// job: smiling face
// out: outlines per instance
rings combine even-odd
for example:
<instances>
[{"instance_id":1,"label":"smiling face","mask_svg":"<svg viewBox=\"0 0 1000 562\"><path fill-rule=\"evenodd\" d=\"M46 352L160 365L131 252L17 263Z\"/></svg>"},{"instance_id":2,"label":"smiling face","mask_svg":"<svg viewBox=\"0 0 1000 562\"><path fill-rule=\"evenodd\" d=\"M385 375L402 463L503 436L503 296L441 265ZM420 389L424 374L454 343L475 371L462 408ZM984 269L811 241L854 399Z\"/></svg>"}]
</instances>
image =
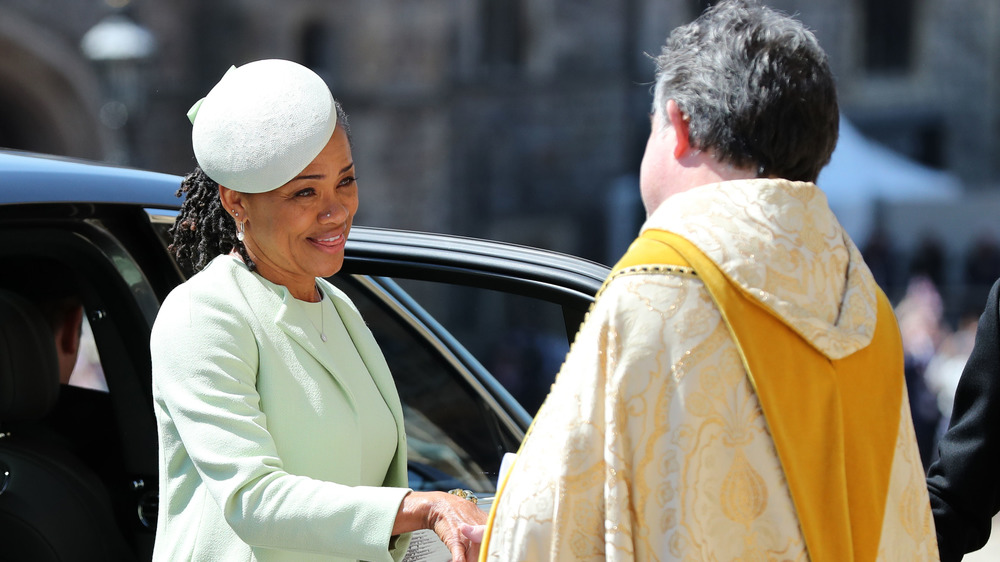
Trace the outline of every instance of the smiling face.
<instances>
[{"instance_id":1,"label":"smiling face","mask_svg":"<svg viewBox=\"0 0 1000 562\"><path fill-rule=\"evenodd\" d=\"M342 268L346 240L359 205L354 166L350 147L344 128L338 126L324 149L300 174L286 184L271 191L255 194L240 193L221 186L220 195L229 212L238 212L237 221L245 221L245 245L260 275L272 282L286 286L297 299L311 301L316 300L315 278L331 276Z\"/></svg>"}]
</instances>

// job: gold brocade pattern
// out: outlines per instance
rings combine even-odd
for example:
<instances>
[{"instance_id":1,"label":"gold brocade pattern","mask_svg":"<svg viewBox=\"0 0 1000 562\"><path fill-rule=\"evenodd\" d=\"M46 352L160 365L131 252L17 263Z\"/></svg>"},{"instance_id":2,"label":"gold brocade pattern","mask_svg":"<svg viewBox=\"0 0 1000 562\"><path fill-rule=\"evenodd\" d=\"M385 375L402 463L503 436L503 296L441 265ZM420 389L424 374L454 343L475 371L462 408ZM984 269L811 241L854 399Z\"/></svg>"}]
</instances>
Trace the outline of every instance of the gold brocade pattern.
<instances>
[{"instance_id":1,"label":"gold brocade pattern","mask_svg":"<svg viewBox=\"0 0 1000 562\"><path fill-rule=\"evenodd\" d=\"M929 508L929 496L924 480L915 478L915 474L923 474L923 466L915 445L915 434L910 415L900 416L900 425L896 447L896 454L890 479L889 500L884 517L883 532L879 550L880 560L917 561L938 561L938 552L932 514ZM904 392L901 409L908 414L911 408ZM890 534L885 532L889 529L895 530Z\"/></svg>"},{"instance_id":2,"label":"gold brocade pattern","mask_svg":"<svg viewBox=\"0 0 1000 562\"><path fill-rule=\"evenodd\" d=\"M640 318L638 324L593 322L605 309L596 306L576 343L518 458L498 504L488 560L753 560L753 553L764 553L774 559L804 559L804 545L795 520L792 504L757 402L726 329L696 278L670 275L659 277L628 276L610 286L602 302L612 307L627 306L632 310L615 310L625 318ZM626 345L638 335L653 333L677 343L646 354ZM594 493L574 494L567 490L590 490ZM607 351L580 354L577 349ZM670 300L652 298L670 293ZM734 522L732 513L745 514ZM732 466L742 480L734 480Z\"/></svg>"},{"instance_id":3,"label":"gold brocade pattern","mask_svg":"<svg viewBox=\"0 0 1000 562\"><path fill-rule=\"evenodd\" d=\"M763 478L755 471L741 451L737 451L735 459L723 481L720 496L720 503L723 514L730 519L749 528L753 521L762 515L767 503L767 489Z\"/></svg>"},{"instance_id":4,"label":"gold brocade pattern","mask_svg":"<svg viewBox=\"0 0 1000 562\"><path fill-rule=\"evenodd\" d=\"M729 333L702 282L687 269L633 268L610 279L587 317L495 503L490 540L482 558L490 561L809 560L790 493L758 400ZM874 332L875 301L870 274L826 207L824 196L812 185L762 180L747 182L744 190L708 186L669 199L646 226L677 231L676 223L689 225L684 234L743 286L829 357L848 355L869 342ZM880 546L880 560L935 560L937 547L905 392Z\"/></svg>"},{"instance_id":5,"label":"gold brocade pattern","mask_svg":"<svg viewBox=\"0 0 1000 562\"><path fill-rule=\"evenodd\" d=\"M770 307L791 327L833 359L842 358L867 345L874 332L874 325L867 321L876 314L876 298L871 288L875 282L857 250L828 208L825 195L813 184L780 180L760 179L708 185L671 197L669 205L662 205L645 226L672 231L690 240L717 263L725 274ZM818 298L819 295L843 295L843 299ZM693 214L699 215L698 220L687 220ZM856 282L848 283L848 277L854 277Z\"/></svg>"}]
</instances>

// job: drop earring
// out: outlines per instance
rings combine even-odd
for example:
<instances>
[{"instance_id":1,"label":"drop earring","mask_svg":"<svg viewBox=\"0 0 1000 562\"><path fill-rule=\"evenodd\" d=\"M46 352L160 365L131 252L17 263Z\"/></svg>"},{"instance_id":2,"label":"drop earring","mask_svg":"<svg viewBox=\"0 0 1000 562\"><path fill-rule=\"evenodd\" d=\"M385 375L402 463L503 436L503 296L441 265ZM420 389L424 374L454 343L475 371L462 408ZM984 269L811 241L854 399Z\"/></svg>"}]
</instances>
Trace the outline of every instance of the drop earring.
<instances>
[{"instance_id":1,"label":"drop earring","mask_svg":"<svg viewBox=\"0 0 1000 562\"><path fill-rule=\"evenodd\" d=\"M237 222L236 229L236 237L238 241L243 242L245 237L244 231L245 229L245 222Z\"/></svg>"}]
</instances>

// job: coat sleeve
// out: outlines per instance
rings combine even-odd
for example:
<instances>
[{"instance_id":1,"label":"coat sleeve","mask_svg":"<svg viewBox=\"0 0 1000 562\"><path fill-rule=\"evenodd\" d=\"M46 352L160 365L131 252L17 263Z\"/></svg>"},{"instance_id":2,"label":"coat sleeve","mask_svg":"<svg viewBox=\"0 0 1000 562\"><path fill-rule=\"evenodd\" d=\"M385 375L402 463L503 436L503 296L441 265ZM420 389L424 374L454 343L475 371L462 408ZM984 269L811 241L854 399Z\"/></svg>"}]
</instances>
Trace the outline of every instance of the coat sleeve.
<instances>
[{"instance_id":1,"label":"coat sleeve","mask_svg":"<svg viewBox=\"0 0 1000 562\"><path fill-rule=\"evenodd\" d=\"M949 429L938 444L939 458L928 470L928 486L941 558L945 562L961 560L963 554L981 548L989 538L992 518L1000 509L1000 435L1000 311L998 304L999 280L991 289L986 306L978 324L974 348L958 383Z\"/></svg>"},{"instance_id":2,"label":"coat sleeve","mask_svg":"<svg viewBox=\"0 0 1000 562\"><path fill-rule=\"evenodd\" d=\"M206 492L240 540L251 546L311 552L387 562L392 560L389 550L390 533L400 502L408 489L340 485L286 472L268 428L256 387L259 343L248 325L234 310L233 302L223 306L204 295L197 297L182 288L165 301L154 327L151 342L154 394L159 413L173 429L161 436L172 492L185 493L196 499Z\"/></svg>"}]
</instances>

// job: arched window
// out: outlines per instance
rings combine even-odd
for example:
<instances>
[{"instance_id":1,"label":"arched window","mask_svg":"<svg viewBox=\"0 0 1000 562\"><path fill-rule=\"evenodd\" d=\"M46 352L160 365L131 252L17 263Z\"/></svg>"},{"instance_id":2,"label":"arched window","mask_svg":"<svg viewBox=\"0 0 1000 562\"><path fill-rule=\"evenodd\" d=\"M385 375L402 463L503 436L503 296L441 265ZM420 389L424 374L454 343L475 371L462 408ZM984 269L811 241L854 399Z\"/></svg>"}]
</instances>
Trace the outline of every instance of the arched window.
<instances>
[{"instance_id":1,"label":"arched window","mask_svg":"<svg viewBox=\"0 0 1000 562\"><path fill-rule=\"evenodd\" d=\"M524 47L526 40L526 28L522 0L482 0L480 18L482 32L481 55L481 63L490 70L513 69L521 67L525 61Z\"/></svg>"},{"instance_id":2,"label":"arched window","mask_svg":"<svg viewBox=\"0 0 1000 562\"><path fill-rule=\"evenodd\" d=\"M300 59L303 64L314 71L323 78L332 89L335 87L335 81L337 77L334 44L333 39L334 35L330 28L325 23L318 21L311 21L303 27L299 40Z\"/></svg>"},{"instance_id":3,"label":"arched window","mask_svg":"<svg viewBox=\"0 0 1000 562\"><path fill-rule=\"evenodd\" d=\"M864 48L864 66L869 72L884 73L904 73L910 71L912 66L913 34L915 10L914 0L865 0L863 4L864 16L863 28L865 41Z\"/></svg>"}]
</instances>

